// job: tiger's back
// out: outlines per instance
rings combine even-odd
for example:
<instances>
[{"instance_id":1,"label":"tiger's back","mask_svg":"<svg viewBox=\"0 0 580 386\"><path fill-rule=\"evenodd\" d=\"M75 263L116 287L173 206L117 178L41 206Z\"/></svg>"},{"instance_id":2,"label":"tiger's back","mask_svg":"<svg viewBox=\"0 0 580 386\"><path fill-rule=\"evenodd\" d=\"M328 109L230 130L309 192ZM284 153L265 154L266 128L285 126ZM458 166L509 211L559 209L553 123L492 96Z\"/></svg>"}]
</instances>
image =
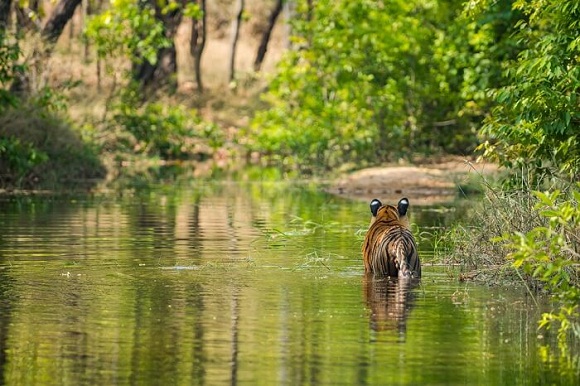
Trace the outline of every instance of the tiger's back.
<instances>
[{"instance_id":1,"label":"tiger's back","mask_svg":"<svg viewBox=\"0 0 580 386\"><path fill-rule=\"evenodd\" d=\"M377 275L384 276L410 278L419 278L421 274L421 267L415 240L410 230L407 214L408 200L405 198L400 200L398 206L384 205L376 199L371 202L371 212L373 216L362 247L365 272Z\"/></svg>"}]
</instances>

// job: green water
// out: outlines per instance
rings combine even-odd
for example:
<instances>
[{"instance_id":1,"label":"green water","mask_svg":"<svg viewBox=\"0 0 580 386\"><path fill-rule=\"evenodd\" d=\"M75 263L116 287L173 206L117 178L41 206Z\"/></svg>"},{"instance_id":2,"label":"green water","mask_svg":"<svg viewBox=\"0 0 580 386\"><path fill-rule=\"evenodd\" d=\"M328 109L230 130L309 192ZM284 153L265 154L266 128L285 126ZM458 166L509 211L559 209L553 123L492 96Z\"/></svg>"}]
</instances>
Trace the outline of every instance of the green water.
<instances>
[{"instance_id":1,"label":"green water","mask_svg":"<svg viewBox=\"0 0 580 386\"><path fill-rule=\"evenodd\" d=\"M0 197L0 382L9 385L184 385L261 384L265 385L466 384L575 384L577 375L563 371L562 361L549 347L554 338L536 328L542 309L520 288L495 288L456 281L447 268L427 265L432 250L429 238L421 238L420 248L425 261L422 283L409 287L397 282L368 281L363 278L360 246L369 218L368 203L342 199L322 193L316 184L211 182L193 182L177 185L163 185L140 191L89 197ZM411 207L412 221L423 231L457 221L462 215L461 205L445 207Z\"/></svg>"}]
</instances>

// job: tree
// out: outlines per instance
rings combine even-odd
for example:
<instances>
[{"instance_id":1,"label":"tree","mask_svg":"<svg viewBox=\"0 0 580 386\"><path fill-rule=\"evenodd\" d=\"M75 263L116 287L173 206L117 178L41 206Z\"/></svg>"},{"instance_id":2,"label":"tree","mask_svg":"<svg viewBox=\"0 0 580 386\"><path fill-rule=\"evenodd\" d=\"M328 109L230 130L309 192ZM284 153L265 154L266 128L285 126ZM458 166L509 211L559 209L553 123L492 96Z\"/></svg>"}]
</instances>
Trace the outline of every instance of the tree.
<instances>
[{"instance_id":1,"label":"tree","mask_svg":"<svg viewBox=\"0 0 580 386\"><path fill-rule=\"evenodd\" d=\"M494 93L497 105L486 120L483 132L489 140L483 146L485 154L500 162L503 166L524 172L532 178L532 182L541 182L545 177L564 176L566 180L580 180L580 64L577 58L580 57L580 3L575 0L547 0L540 2L534 1L513 3L513 9L526 16L514 25L514 38L523 46L516 60L509 62L504 75L504 85L495 88Z\"/></svg>"},{"instance_id":2,"label":"tree","mask_svg":"<svg viewBox=\"0 0 580 386\"><path fill-rule=\"evenodd\" d=\"M143 86L159 86L168 84L175 73L177 69L176 60L176 51L174 42L174 38L178 27L182 19L184 0L177 1L160 2L153 0L148 0L140 5L154 10L154 16L160 23L165 39L166 44L158 48L155 60L151 60L148 58L141 58L133 64L133 78Z\"/></svg>"},{"instance_id":3,"label":"tree","mask_svg":"<svg viewBox=\"0 0 580 386\"><path fill-rule=\"evenodd\" d=\"M49 59L56 44L66 25L72 17L76 9L82 0L60 0L57 4L46 22L39 32L42 39L43 45L40 49L35 48L32 57L31 64L26 71L22 66L20 72L15 76L10 88L10 91L16 94L25 95L30 93L34 86L31 82L31 71L38 73L42 73L43 64Z\"/></svg>"},{"instance_id":4,"label":"tree","mask_svg":"<svg viewBox=\"0 0 580 386\"><path fill-rule=\"evenodd\" d=\"M45 54L50 54L66 25L72 17L77 7L81 2L83 0L60 0L57 4L41 31L41 35L48 45L45 48Z\"/></svg>"},{"instance_id":5,"label":"tree","mask_svg":"<svg viewBox=\"0 0 580 386\"><path fill-rule=\"evenodd\" d=\"M268 23L266 29L263 34L260 43L256 56L253 67L256 72L260 71L266 53L268 48L269 41L277 19L281 12L283 7L284 0L276 0L276 3L268 19Z\"/></svg>"},{"instance_id":6,"label":"tree","mask_svg":"<svg viewBox=\"0 0 580 386\"><path fill-rule=\"evenodd\" d=\"M6 29L8 25L8 21L9 19L12 0L0 0L0 30L2 29Z\"/></svg>"},{"instance_id":7,"label":"tree","mask_svg":"<svg viewBox=\"0 0 580 386\"><path fill-rule=\"evenodd\" d=\"M194 60L194 68L197 86L200 93L203 92L203 88L201 64L202 55L205 47L207 32L207 23L206 0L197 0L189 5L195 5L195 7L189 7L189 14L192 19L192 30L190 42L190 53Z\"/></svg>"},{"instance_id":8,"label":"tree","mask_svg":"<svg viewBox=\"0 0 580 386\"><path fill-rule=\"evenodd\" d=\"M41 29L41 25L40 21L38 17L40 6L39 0L29 0L26 5L19 2L15 3L15 10L17 22L17 26L19 30L28 30L37 31Z\"/></svg>"},{"instance_id":9,"label":"tree","mask_svg":"<svg viewBox=\"0 0 580 386\"><path fill-rule=\"evenodd\" d=\"M235 78L235 64L237 45L239 38L239 33L243 17L245 6L245 0L237 0L236 5L236 14L232 24L231 51L229 67L229 81L232 82Z\"/></svg>"},{"instance_id":10,"label":"tree","mask_svg":"<svg viewBox=\"0 0 580 386\"><path fill-rule=\"evenodd\" d=\"M113 2L110 7L90 19L85 28L85 35L96 47L98 57L103 59L124 57L131 63L131 70L125 74L129 80L133 80L142 88L166 85L171 81L176 69L175 50L173 39L178 23L183 14L182 4L174 1L162 2L129 0L125 1Z\"/></svg>"}]
</instances>

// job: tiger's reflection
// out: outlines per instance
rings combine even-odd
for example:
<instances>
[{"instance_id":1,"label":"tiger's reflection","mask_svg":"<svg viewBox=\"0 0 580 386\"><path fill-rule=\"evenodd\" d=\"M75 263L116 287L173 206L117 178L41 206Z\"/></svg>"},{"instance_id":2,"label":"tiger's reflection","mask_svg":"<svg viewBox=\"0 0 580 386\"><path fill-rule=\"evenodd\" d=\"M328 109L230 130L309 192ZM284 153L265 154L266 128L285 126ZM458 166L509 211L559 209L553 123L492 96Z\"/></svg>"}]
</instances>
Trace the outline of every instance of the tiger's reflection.
<instances>
[{"instance_id":1,"label":"tiger's reflection","mask_svg":"<svg viewBox=\"0 0 580 386\"><path fill-rule=\"evenodd\" d=\"M395 279L386 277L382 278L373 277L373 275L366 275L363 282L365 301L370 313L370 326L373 331L383 331L388 330L397 331L400 336L404 336L406 331L406 321L414 302L414 295L412 289L419 285L419 280L415 279L408 280L402 279Z\"/></svg>"}]
</instances>

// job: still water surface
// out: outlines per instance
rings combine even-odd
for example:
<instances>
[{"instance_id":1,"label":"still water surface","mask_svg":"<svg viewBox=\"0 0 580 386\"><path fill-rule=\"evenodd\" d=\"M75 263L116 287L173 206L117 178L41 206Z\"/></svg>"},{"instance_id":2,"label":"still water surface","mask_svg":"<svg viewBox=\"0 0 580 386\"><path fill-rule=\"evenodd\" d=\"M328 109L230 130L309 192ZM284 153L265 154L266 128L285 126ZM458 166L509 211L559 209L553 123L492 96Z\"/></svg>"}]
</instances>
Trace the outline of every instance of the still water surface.
<instances>
[{"instance_id":1,"label":"still water surface","mask_svg":"<svg viewBox=\"0 0 580 386\"><path fill-rule=\"evenodd\" d=\"M201 182L155 187L136 193L76 198L60 197L0 198L0 384L15 385L139 384L182 385L261 384L265 385L466 384L492 385L574 383L574 376L560 376L558 362L545 352L548 337L539 336L536 323L542 310L520 289L495 288L457 281L446 268L424 265L422 282L410 288L399 283L364 280L359 248L369 219L368 203L342 199L322 193L316 184L212 182ZM412 207L412 220L422 230L451 223L461 216L461 206L449 208ZM427 264L432 247L429 239L422 239L420 249Z\"/></svg>"}]
</instances>

